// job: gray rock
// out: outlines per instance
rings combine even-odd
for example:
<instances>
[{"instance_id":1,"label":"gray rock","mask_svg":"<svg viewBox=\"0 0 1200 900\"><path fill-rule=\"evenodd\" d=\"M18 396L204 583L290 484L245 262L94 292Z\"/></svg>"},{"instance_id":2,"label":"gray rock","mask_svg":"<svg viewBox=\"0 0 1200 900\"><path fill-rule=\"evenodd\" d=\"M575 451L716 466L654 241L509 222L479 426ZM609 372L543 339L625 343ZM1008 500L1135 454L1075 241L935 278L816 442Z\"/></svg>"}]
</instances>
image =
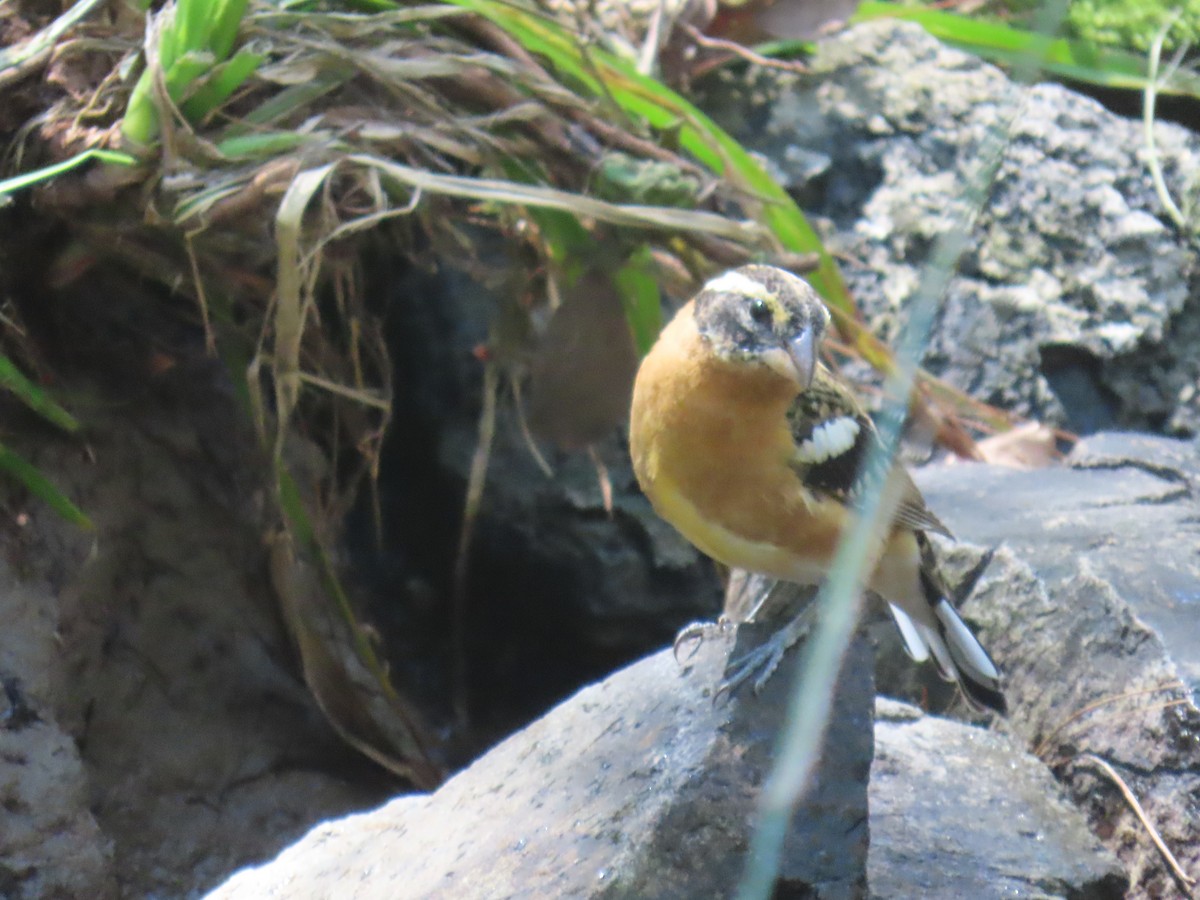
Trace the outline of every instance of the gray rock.
<instances>
[{"instance_id":1,"label":"gray rock","mask_svg":"<svg viewBox=\"0 0 1200 900\"><path fill-rule=\"evenodd\" d=\"M0 566L0 717L0 897L22 900L37 898L88 896L103 900L117 896L117 882L112 865L112 845L99 826L89 804L88 774L73 736L60 722L56 699L61 698L67 677L61 666L62 653L58 607L60 569L79 564L86 553L82 534L59 542L42 538L37 517L27 517L24 529L16 530L21 540L6 540ZM27 542L35 545L38 551L26 556Z\"/></svg>"},{"instance_id":2,"label":"gray rock","mask_svg":"<svg viewBox=\"0 0 1200 900\"><path fill-rule=\"evenodd\" d=\"M352 896L358 898L493 898L517 896L642 898L731 896L741 875L761 784L766 776L798 654L792 652L758 698L748 691L714 704L711 688L720 680L733 637L725 631L709 637L684 668L667 649L583 691L496 748L430 796L401 798L376 811L321 825L270 864L241 872L208 896L212 900L271 897ZM816 897L860 897L864 895L867 843L866 780L871 758L871 680L867 646L857 639L847 657L815 786L797 811L785 853L779 890ZM762 635L752 627L740 630L739 646Z\"/></svg>"},{"instance_id":3,"label":"gray rock","mask_svg":"<svg viewBox=\"0 0 1200 900\"><path fill-rule=\"evenodd\" d=\"M957 536L977 546L958 545L949 550L947 564L961 575L992 554L964 609L1005 671L1011 726L1035 753L1054 767L1095 828L1131 873L1136 896L1161 896L1176 885L1117 787L1091 757L1103 759L1125 780L1187 873L1200 873L1200 820L1195 816L1194 798L1200 795L1200 713L1196 704L1200 659L1200 638L1195 607L1200 594L1200 520L1197 503L1200 461L1196 443L1137 435L1103 434L1080 443L1063 467L1022 472L973 464L923 469L917 479L929 502Z\"/></svg>"},{"instance_id":4,"label":"gray rock","mask_svg":"<svg viewBox=\"0 0 1200 900\"><path fill-rule=\"evenodd\" d=\"M1004 735L923 714L915 707L882 698L876 703L876 754L871 774L870 799L871 847L868 870L872 896L882 898L923 897L929 900L972 897L1123 898L1127 880L1118 862L1092 835L1079 811L1065 801L1047 768Z\"/></svg>"},{"instance_id":5,"label":"gray rock","mask_svg":"<svg viewBox=\"0 0 1200 900\"><path fill-rule=\"evenodd\" d=\"M1055 85L1021 87L979 59L946 47L912 24L880 21L859 26L819 44L806 76L754 70L711 92L708 106L746 145L763 153L786 184L804 197L806 211L828 220L826 240L856 264L843 267L856 299L884 339L894 336L936 236L951 227L968 187L997 140L1003 144L998 173L973 229L968 250L944 298L924 363L928 369L979 399L1085 433L1113 426L1196 432L1200 427L1200 359L1193 351L1200 337L1200 294L1196 253L1165 218L1145 166L1141 123L1112 115L1096 102ZM1168 185L1179 198L1189 174L1200 168L1200 140L1180 127L1160 123L1155 131ZM827 160L813 184L813 159Z\"/></svg>"},{"instance_id":6,"label":"gray rock","mask_svg":"<svg viewBox=\"0 0 1200 900\"><path fill-rule=\"evenodd\" d=\"M287 659L290 652L265 575L261 514L250 447L230 424L239 418L233 398L216 389L199 397L204 373L186 372L197 395L169 393L112 403L73 387L86 413L87 442L49 437L42 431L11 435L8 441L89 513L97 528L90 533L71 525L4 482L4 504L23 524L0 537L0 823L0 896L17 900L94 897L195 897L237 866L276 853L317 818L360 808L373 793L346 776L357 760L322 717Z\"/></svg>"},{"instance_id":7,"label":"gray rock","mask_svg":"<svg viewBox=\"0 0 1200 900\"><path fill-rule=\"evenodd\" d=\"M797 653L790 654L761 697L739 694L726 704L713 704L709 688L720 675L731 638L726 632L707 641L685 669L665 650L585 690L484 757L430 796L400 798L377 811L323 824L268 865L242 871L209 895L209 900L322 896L495 898L516 896L678 898L732 896L744 859L758 789L765 775ZM870 896L947 898L1000 896L1113 898L1123 896L1126 879L1118 863L1088 831L1083 816L1063 800L1048 770L1005 736L921 713L915 708L882 698L876 701L875 760L870 772ZM848 658L816 785L794 820L785 856L781 894L823 897L864 897L863 862L868 832L862 803L872 727L860 703L870 681L862 641L857 639ZM753 644L764 631L745 625L740 634Z\"/></svg>"},{"instance_id":8,"label":"gray rock","mask_svg":"<svg viewBox=\"0 0 1200 900\"><path fill-rule=\"evenodd\" d=\"M53 897L91 897L101 900L117 897L117 881L112 868L112 848L89 809L86 776L73 740L53 720L49 710L31 710L15 678L9 677L5 686L12 694L0 704L0 807L3 811L3 825L0 829L0 896L8 900L30 900Z\"/></svg>"}]
</instances>

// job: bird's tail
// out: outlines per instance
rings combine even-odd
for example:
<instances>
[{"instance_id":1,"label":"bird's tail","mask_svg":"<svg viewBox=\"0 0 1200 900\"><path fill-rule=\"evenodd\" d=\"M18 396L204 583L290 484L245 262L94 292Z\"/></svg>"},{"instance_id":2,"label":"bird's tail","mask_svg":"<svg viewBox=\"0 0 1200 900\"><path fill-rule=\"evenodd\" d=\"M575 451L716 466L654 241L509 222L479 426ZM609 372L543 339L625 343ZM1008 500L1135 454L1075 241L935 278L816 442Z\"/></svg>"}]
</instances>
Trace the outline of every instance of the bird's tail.
<instances>
[{"instance_id":1,"label":"bird's tail","mask_svg":"<svg viewBox=\"0 0 1200 900\"><path fill-rule=\"evenodd\" d=\"M990 709L1002 715L1007 713L1006 701L1001 690L1000 673L993 660L947 598L947 592L938 573L937 562L927 538L922 534L917 534L921 557L920 581L933 614L930 623L916 621L894 606L892 610L911 654L917 642L911 638L916 637L928 648L926 654L916 653L917 658L932 656L943 679L957 682L970 705L977 710Z\"/></svg>"}]
</instances>

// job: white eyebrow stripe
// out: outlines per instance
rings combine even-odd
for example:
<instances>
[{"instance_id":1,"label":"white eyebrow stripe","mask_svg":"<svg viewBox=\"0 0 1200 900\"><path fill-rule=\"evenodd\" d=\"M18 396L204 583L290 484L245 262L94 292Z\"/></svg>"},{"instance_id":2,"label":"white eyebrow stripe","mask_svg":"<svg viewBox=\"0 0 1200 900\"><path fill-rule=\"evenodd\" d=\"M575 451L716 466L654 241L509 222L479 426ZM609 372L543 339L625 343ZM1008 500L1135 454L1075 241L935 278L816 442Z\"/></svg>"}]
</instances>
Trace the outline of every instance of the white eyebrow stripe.
<instances>
[{"instance_id":1,"label":"white eyebrow stripe","mask_svg":"<svg viewBox=\"0 0 1200 900\"><path fill-rule=\"evenodd\" d=\"M842 416L822 423L814 429L811 436L800 443L797 448L796 455L801 462L811 464L819 464L844 453L852 448L861 430L858 422L852 417Z\"/></svg>"},{"instance_id":2,"label":"white eyebrow stripe","mask_svg":"<svg viewBox=\"0 0 1200 900\"><path fill-rule=\"evenodd\" d=\"M762 284L735 270L731 270L707 282L702 289L709 291L734 293L749 297L766 300L773 299L772 293Z\"/></svg>"}]
</instances>

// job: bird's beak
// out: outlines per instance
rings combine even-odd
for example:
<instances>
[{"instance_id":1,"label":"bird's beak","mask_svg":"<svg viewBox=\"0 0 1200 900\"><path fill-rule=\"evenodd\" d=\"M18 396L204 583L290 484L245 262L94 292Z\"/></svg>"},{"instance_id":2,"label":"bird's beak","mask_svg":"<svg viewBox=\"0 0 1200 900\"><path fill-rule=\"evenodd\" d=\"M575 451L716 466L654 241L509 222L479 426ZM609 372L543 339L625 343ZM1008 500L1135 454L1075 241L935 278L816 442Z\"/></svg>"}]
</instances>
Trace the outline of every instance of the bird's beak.
<instances>
[{"instance_id":1,"label":"bird's beak","mask_svg":"<svg viewBox=\"0 0 1200 900\"><path fill-rule=\"evenodd\" d=\"M799 335L790 341L787 347L789 357L795 368L798 381L802 390L807 390L813 380L817 358L814 332L811 326L805 328Z\"/></svg>"}]
</instances>

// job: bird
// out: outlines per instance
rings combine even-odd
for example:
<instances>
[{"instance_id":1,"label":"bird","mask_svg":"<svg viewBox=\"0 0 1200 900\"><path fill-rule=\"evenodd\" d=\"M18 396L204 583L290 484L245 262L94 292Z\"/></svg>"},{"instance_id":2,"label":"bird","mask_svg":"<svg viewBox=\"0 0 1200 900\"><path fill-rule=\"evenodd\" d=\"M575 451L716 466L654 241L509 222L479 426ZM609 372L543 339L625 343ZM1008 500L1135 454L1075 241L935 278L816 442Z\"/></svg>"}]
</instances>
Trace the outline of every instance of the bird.
<instances>
[{"instance_id":1,"label":"bird","mask_svg":"<svg viewBox=\"0 0 1200 900\"><path fill-rule=\"evenodd\" d=\"M655 511L701 551L723 565L802 585L819 585L828 573L841 535L852 525L865 480L861 470L880 434L851 388L820 360L821 342L831 319L827 308L806 280L777 267L751 263L713 278L671 318L638 366L630 413L629 444L636 479ZM872 548L864 586L887 603L910 656L920 663L932 657L943 679L957 683L971 708L1007 714L999 669L950 601L929 534L951 535L925 502L903 463L896 462L883 480L884 510L891 515Z\"/></svg>"}]
</instances>

